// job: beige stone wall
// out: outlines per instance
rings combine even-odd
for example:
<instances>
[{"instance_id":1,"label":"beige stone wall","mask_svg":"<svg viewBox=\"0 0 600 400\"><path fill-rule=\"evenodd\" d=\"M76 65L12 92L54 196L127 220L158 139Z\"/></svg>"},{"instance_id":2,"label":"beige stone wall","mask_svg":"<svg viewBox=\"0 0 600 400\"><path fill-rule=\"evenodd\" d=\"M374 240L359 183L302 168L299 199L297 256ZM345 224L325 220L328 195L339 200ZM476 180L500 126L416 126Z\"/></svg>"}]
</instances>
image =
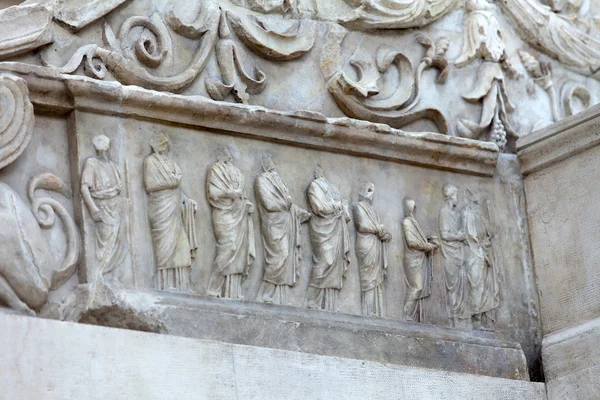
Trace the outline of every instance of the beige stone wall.
<instances>
[{"instance_id":1,"label":"beige stone wall","mask_svg":"<svg viewBox=\"0 0 600 400\"><path fill-rule=\"evenodd\" d=\"M525 176L525 189L532 248L539 292L543 333L542 354L549 399L595 399L598 393L596 364L598 359L597 343L600 336L598 328L600 313L600 269L598 261L600 254L600 215L598 211L600 164L600 146L597 146L600 129L599 111L597 107L552 127L519 141L519 155Z\"/></svg>"},{"instance_id":2,"label":"beige stone wall","mask_svg":"<svg viewBox=\"0 0 600 400\"><path fill-rule=\"evenodd\" d=\"M3 345L0 360L0 399L116 399L222 399L226 400L239 399L381 399L397 398L420 400L452 399L463 400L484 397L490 400L518 399L523 400L546 400L544 384L416 368L392 366L371 362L199 340L24 317L0 313L0 341Z\"/></svg>"}]
</instances>

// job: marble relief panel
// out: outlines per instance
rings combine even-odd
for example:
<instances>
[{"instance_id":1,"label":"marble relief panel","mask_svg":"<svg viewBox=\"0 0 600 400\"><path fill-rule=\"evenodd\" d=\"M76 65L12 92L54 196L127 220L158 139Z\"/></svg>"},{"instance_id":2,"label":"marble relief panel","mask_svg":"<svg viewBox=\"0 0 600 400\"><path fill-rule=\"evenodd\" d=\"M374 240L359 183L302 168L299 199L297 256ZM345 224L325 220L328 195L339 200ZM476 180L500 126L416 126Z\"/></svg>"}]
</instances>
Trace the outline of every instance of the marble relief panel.
<instances>
[{"instance_id":1,"label":"marble relief panel","mask_svg":"<svg viewBox=\"0 0 600 400\"><path fill-rule=\"evenodd\" d=\"M181 192L195 203L196 213L194 218L197 248L191 262L189 292L203 296L207 295L217 256L217 243L213 210L215 206L207 196L207 176L217 160L223 158L237 169L245 181L233 198L248 203L244 208L248 221L240 241L246 262L240 273L241 291L217 294L226 297L243 297L245 301L264 301L265 250L261 228L261 212L254 209L261 203L254 184L265 171L265 154L269 154L279 176L286 186L293 205L314 215L315 210L309 201L309 188L315 180L315 169L338 191L343 210L349 211L344 219L349 239L348 263L335 306L340 312L359 315L364 314L359 265L366 262L357 258L357 233L354 209L366 200L367 181L375 188L371 203L383 228L380 241L385 244L387 266L381 287L383 308L370 313L397 320L412 319L404 314L407 285L405 281L405 236L403 222L412 212L405 207L407 197L412 199L418 210L414 216L423 235L431 243L429 296L420 299L419 318L421 322L444 326L453 326L452 314L449 310L443 254L437 247L439 240L439 214L445 203L443 188L447 183L456 187L456 214L459 220L457 229L463 231L468 208L476 197L483 210L491 234L483 233L482 240L492 242L496 253L493 265L494 274L498 273L499 303L494 306L494 321L484 320L481 329L503 330L519 325L528 318L527 304L513 300L530 290L527 281L522 279L528 268L526 237L518 221L521 210L520 184L512 157L506 156L500 160L497 176L493 179L465 175L384 161L295 147L227 134L135 120L77 112L75 127L80 148L80 163L94 154L93 136L102 132L111 138L111 158L123 173L124 189L128 203L131 249L129 259L133 266L130 278L123 283L126 287L157 289L157 252L153 240L151 212L144 177L144 160L153 153L150 143L163 133L169 143L168 158L179 166ZM297 281L290 285L284 303L305 308L316 251L309 222L298 227ZM479 233L473 233L471 239L463 232L462 244L466 247ZM250 239L254 245L254 260L249 255ZM221 289L238 283L230 280Z\"/></svg>"}]
</instances>

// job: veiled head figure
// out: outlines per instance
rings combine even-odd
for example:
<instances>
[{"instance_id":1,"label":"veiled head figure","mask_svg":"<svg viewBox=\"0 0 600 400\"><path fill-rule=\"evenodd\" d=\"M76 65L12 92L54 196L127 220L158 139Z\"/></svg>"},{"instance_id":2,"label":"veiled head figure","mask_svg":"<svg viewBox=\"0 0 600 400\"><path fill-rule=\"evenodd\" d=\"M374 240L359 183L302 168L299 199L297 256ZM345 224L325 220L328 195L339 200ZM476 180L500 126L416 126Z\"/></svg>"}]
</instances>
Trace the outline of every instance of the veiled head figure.
<instances>
[{"instance_id":1,"label":"veiled head figure","mask_svg":"<svg viewBox=\"0 0 600 400\"><path fill-rule=\"evenodd\" d=\"M325 178L324 171L323 167L319 164L316 165L314 172L314 179Z\"/></svg>"},{"instance_id":2,"label":"veiled head figure","mask_svg":"<svg viewBox=\"0 0 600 400\"><path fill-rule=\"evenodd\" d=\"M456 206L458 202L458 190L455 186L450 184L447 184L443 186L442 190L443 196L445 201L449 201L452 205L452 207L456 207Z\"/></svg>"},{"instance_id":3,"label":"veiled head figure","mask_svg":"<svg viewBox=\"0 0 600 400\"><path fill-rule=\"evenodd\" d=\"M161 132L159 132L154 135L150 141L150 145L154 152L161 154L165 154L168 152L169 146L169 140L165 134Z\"/></svg>"},{"instance_id":4,"label":"veiled head figure","mask_svg":"<svg viewBox=\"0 0 600 400\"><path fill-rule=\"evenodd\" d=\"M275 164L270 153L264 153L261 160L262 168L264 172L271 171L275 169Z\"/></svg>"},{"instance_id":5,"label":"veiled head figure","mask_svg":"<svg viewBox=\"0 0 600 400\"><path fill-rule=\"evenodd\" d=\"M416 210L416 203L413 199L407 198L404 201L404 212L406 217L410 217L415 215Z\"/></svg>"},{"instance_id":6,"label":"veiled head figure","mask_svg":"<svg viewBox=\"0 0 600 400\"><path fill-rule=\"evenodd\" d=\"M110 140L107 136L103 135L97 135L93 137L92 142L94 146L96 151L99 155L104 153L108 151L110 147Z\"/></svg>"},{"instance_id":7,"label":"veiled head figure","mask_svg":"<svg viewBox=\"0 0 600 400\"><path fill-rule=\"evenodd\" d=\"M216 151L217 161L223 162L226 163L232 163L233 161L233 157L231 153L227 147L225 146L220 146Z\"/></svg>"},{"instance_id":8,"label":"veiled head figure","mask_svg":"<svg viewBox=\"0 0 600 400\"><path fill-rule=\"evenodd\" d=\"M375 186L373 183L369 182L363 182L360 189L359 194L359 200L361 201L365 200L371 203L373 202Z\"/></svg>"}]
</instances>

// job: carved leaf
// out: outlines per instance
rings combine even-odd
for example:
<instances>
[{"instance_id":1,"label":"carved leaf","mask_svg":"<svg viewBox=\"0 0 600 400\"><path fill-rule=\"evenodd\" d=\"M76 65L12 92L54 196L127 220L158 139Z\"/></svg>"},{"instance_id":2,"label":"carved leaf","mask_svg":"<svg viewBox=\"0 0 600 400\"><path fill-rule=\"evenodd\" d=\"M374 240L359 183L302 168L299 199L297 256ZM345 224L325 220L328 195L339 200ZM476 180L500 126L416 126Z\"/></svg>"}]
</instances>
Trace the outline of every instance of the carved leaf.
<instances>
[{"instance_id":1,"label":"carved leaf","mask_svg":"<svg viewBox=\"0 0 600 400\"><path fill-rule=\"evenodd\" d=\"M366 0L360 2L360 6L356 8L348 15L339 21L342 24L357 29L402 29L420 27L424 26L440 18L455 8L461 5L463 1L457 0L412 0L408 1L396 0ZM354 6L355 0L345 0L352 6Z\"/></svg>"},{"instance_id":2,"label":"carved leaf","mask_svg":"<svg viewBox=\"0 0 600 400\"><path fill-rule=\"evenodd\" d=\"M275 24L271 24L269 19L265 18L252 17L237 15L230 12L226 12L227 18L232 28L243 43L262 57L272 60L291 60L299 57L311 50L314 44L316 35L316 25L314 21L302 20L293 21L291 26L284 30L278 30ZM281 24L282 20L278 20L276 24Z\"/></svg>"},{"instance_id":3,"label":"carved leaf","mask_svg":"<svg viewBox=\"0 0 600 400\"><path fill-rule=\"evenodd\" d=\"M36 197L35 193L37 189L43 189L60 193L69 198L71 197L70 189L61 179L50 173L46 173L37 176L31 179L28 185L28 193L32 211L40 226L46 229L53 228L55 221L55 216L57 213L64 227L67 240L67 249L65 257L60 267L56 270L52 271L51 285L50 289L56 289L64 284L74 273L79 259L80 249L80 243L79 232L75 223L70 215L63 205L55 199L48 197Z\"/></svg>"}]
</instances>

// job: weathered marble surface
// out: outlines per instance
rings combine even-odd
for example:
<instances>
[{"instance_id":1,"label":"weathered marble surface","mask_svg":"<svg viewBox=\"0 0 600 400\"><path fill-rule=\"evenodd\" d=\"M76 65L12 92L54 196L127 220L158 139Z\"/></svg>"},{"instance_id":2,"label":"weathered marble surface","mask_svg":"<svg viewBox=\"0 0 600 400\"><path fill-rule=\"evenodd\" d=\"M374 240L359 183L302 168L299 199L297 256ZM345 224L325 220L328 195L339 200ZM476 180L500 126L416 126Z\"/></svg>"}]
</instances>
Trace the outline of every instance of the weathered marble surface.
<instances>
[{"instance_id":1,"label":"weathered marble surface","mask_svg":"<svg viewBox=\"0 0 600 400\"><path fill-rule=\"evenodd\" d=\"M112 291L105 287L96 290L93 302L85 309L77 308L89 299L89 290L80 290L74 307L70 308L67 318L89 324L137 330L238 344L371 361L397 365L476 374L518 380L530 380L526 360L519 344L510 340L506 334L479 331L469 332L441 328L428 324L414 324L386 319L378 319L248 302L240 303L226 300L155 291Z\"/></svg>"},{"instance_id":2,"label":"weathered marble surface","mask_svg":"<svg viewBox=\"0 0 600 400\"><path fill-rule=\"evenodd\" d=\"M172 398L249 399L303 399L307 398L384 399L394 396L415 400L432 399L477 399L483 397L492 400L517 399L530 400L546 400L544 384L416 368L386 365L374 362L332 357L191 339L30 318L0 313L0 341L12 345L0 348L0 384L3 388L3 395L10 399L25 398L62 399L66 398L105 399L145 398L150 400Z\"/></svg>"},{"instance_id":3,"label":"weathered marble surface","mask_svg":"<svg viewBox=\"0 0 600 400\"><path fill-rule=\"evenodd\" d=\"M519 141L519 155L525 176L525 189L534 262L540 296L540 311L544 337L541 347L549 399L573 398L582 399L595 398L598 392L597 367L598 316L600 318L600 304L598 293L600 274L597 261L598 257L599 223L596 200L600 197L596 182L600 171L598 137L600 130L599 107L593 107L585 112L571 117Z\"/></svg>"},{"instance_id":4,"label":"weathered marble surface","mask_svg":"<svg viewBox=\"0 0 600 400\"><path fill-rule=\"evenodd\" d=\"M148 0L93 2L79 9L80 1L41 1L41 13L55 18L52 35L28 40L23 49L40 49L40 54L13 55L11 40L5 43L7 59L34 65L49 65L64 73L83 74L107 81L114 80L151 89L180 92L230 102L239 102L284 111L308 110L332 117L349 116L415 131L437 131L494 141L502 147L507 139L507 151L514 151L513 140L596 103L600 85L595 78L600 58L600 43L597 39L597 28L589 22L585 27L579 22L593 20L598 7L582 8L579 20L569 19L551 11L537 0L512 0L502 5L482 0L474 1L443 0L434 4L421 0L398 3L378 0L293 1L213 0L189 6L184 1ZM484 79L478 77L485 65L501 67L507 74L498 71ZM501 111L496 113L491 104L502 92ZM0 10L8 18L16 11ZM417 36L405 28L418 28ZM475 38L471 32L483 32Z\"/></svg>"},{"instance_id":5,"label":"weathered marble surface","mask_svg":"<svg viewBox=\"0 0 600 400\"><path fill-rule=\"evenodd\" d=\"M127 240L131 247L126 261L121 266L121 285L128 288L150 289L155 287L155 262L143 175L143 160L152 152L147 142L158 132L168 133L170 142L169 157L176 161L182 172L181 186L187 197L197 201L196 228L199 244L191 269L192 292L202 297L206 294L216 246L205 189L206 170L213 163L215 151L224 146L230 148L235 164L251 183L261 174L261 154L271 153L298 206L308 210L306 191L313 175L305 166L323 165L329 180L339 188L341 197L353 205L359 200L357 194L362 181L371 180L378 189L373 206L381 210L381 221L395 238L388 245L389 267L384 286L385 319L403 320L404 283L401 223L404 214L402 198L409 196L420 204L419 221L425 231L437 232L437 212L443 203L442 186L451 182L459 188L458 210L463 210L465 189L475 190L489 202L502 276L500 302L493 322L489 321L487 328L505 334L507 339L522 344L533 377L538 369L539 344L536 294L533 284L521 183L514 156L499 156L495 145L431 133L413 134L391 129L381 131L381 125L358 122L346 119L327 119L316 114L276 112L257 107L250 108L193 97L161 93L78 77L61 76L39 66L31 73L14 63L2 63L0 67L13 71L27 80L34 105L40 115L58 115L69 121L55 131L69 142L68 153L61 160L69 170L74 194L75 214L80 224L84 243L95 240L95 227L87 212L79 192L81 169L86 159L96 154L91 138L104 133L111 141L110 157L123 176L123 195L126 204ZM423 304L423 322L446 327L451 325L447 310L445 285L439 257L438 252L433 258L433 279L431 296ZM357 260L354 252L355 224L349 224L351 245L350 266L340 294L340 312L361 315L360 283ZM303 246L298 284L290 290L292 306L304 308L312 261L312 248ZM241 292L247 301L255 301L262 281L263 251L258 251ZM79 271L79 283L93 283L87 271L94 254L89 243L85 248ZM245 194L253 205L258 203L253 190L246 184ZM309 243L309 229L302 229L303 242ZM60 307L63 297L53 297L53 307ZM253 214L254 226L259 226L258 215Z\"/></svg>"},{"instance_id":6,"label":"weathered marble surface","mask_svg":"<svg viewBox=\"0 0 600 400\"><path fill-rule=\"evenodd\" d=\"M28 89L12 116L12 102L6 101L0 123L0 161L0 180L26 201L19 204L20 215L30 215L28 197L44 231L38 232L57 258L48 262L61 283L71 276L77 255L75 229L81 230L82 252L77 275L63 285L44 284L43 296L28 309L40 315L117 326L190 336L200 322L196 312L210 320L195 336L242 343L249 339L220 333L222 324L235 325L238 310L253 310L246 330L265 324L253 344L273 348L274 319L313 318L314 335L333 336L325 325L356 324L390 354L351 347L342 352L344 343L361 342L351 333L330 350L297 340L304 352L392 362L406 357L408 365L526 379L525 366L516 342L523 348L532 379L540 379L540 337L598 317L595 268L596 217L597 125L600 55L599 29L593 20L599 4L563 6L553 0L548 8L538 0L471 1L381 0L210 0L192 3L183 0L29 1L23 6L0 10L0 70L4 95L11 80ZM285 200L313 214L310 226L299 224L294 235L303 246L293 250L298 272L284 302L296 308L206 300L211 274L227 271L222 295L253 303L260 297L265 261L254 182L263 171L262 156L271 153L286 187ZM404 198L413 198L418 206L417 220L423 232L422 242L436 243L442 233L438 212L445 203L442 187L455 186L457 197L445 202L457 217L454 243L464 250L455 265L444 265L440 250L431 249L431 288L420 302L419 325L403 325L406 294L402 221L406 214ZM386 272L372 312L382 320L363 318L359 265L356 255L356 226L349 211L362 199L358 194L366 181L374 184L377 238L392 237L385 247ZM334 193L330 214L342 219L343 254L326 247L331 241L314 240L327 225L314 223L320 212L306 196L318 165ZM337 299L324 307L341 315L305 311L312 267L325 265L334 253L341 257L339 281L325 292ZM95 157L112 160L115 172L108 189L89 183L82 168ZM206 176L221 150L229 155L219 202L207 198ZM155 320L140 292L157 288L190 292L183 296L163 295L164 310L181 310ZM63 221L54 220L25 184L37 175L50 172L57 176L43 188ZM102 284L104 261L95 250L104 247L123 250L109 289ZM101 222L85 188L102 200L123 202L115 221ZM458 269L461 303L454 316L448 311L448 268ZM488 300L474 300L477 274L493 277ZM422 330L424 347L408 344L404 331ZM111 139L108 156L92 144L99 134ZM498 339L510 344L475 349L475 341ZM540 309L530 250L529 224L542 305ZM154 181L143 172L149 159L156 161ZM119 235L98 235L98 229L119 225ZM129 312L150 315L133 323L124 316ZM69 195L59 179L70 184L72 201L52 190ZM156 156L147 143L162 137ZM279 232L273 222L268 238L274 243ZM499 153L518 150L522 169L515 157ZM439 348L433 337L441 331L445 339ZM380 327L403 331L380 336ZM227 317L213 312L228 303ZM67 269L59 266L63 257L71 261ZM422 358L434 346L436 357ZM489 364L473 367L479 357ZM14 309L24 308L4 299ZM465 331L448 331L450 325Z\"/></svg>"},{"instance_id":7,"label":"weathered marble surface","mask_svg":"<svg viewBox=\"0 0 600 400\"><path fill-rule=\"evenodd\" d=\"M600 322L598 318L555 332L544 337L543 344L544 370L547 381L548 399L570 398L585 399L592 399L596 397L600 387L597 377L599 367L597 361L600 356L597 344L600 337Z\"/></svg>"}]
</instances>

